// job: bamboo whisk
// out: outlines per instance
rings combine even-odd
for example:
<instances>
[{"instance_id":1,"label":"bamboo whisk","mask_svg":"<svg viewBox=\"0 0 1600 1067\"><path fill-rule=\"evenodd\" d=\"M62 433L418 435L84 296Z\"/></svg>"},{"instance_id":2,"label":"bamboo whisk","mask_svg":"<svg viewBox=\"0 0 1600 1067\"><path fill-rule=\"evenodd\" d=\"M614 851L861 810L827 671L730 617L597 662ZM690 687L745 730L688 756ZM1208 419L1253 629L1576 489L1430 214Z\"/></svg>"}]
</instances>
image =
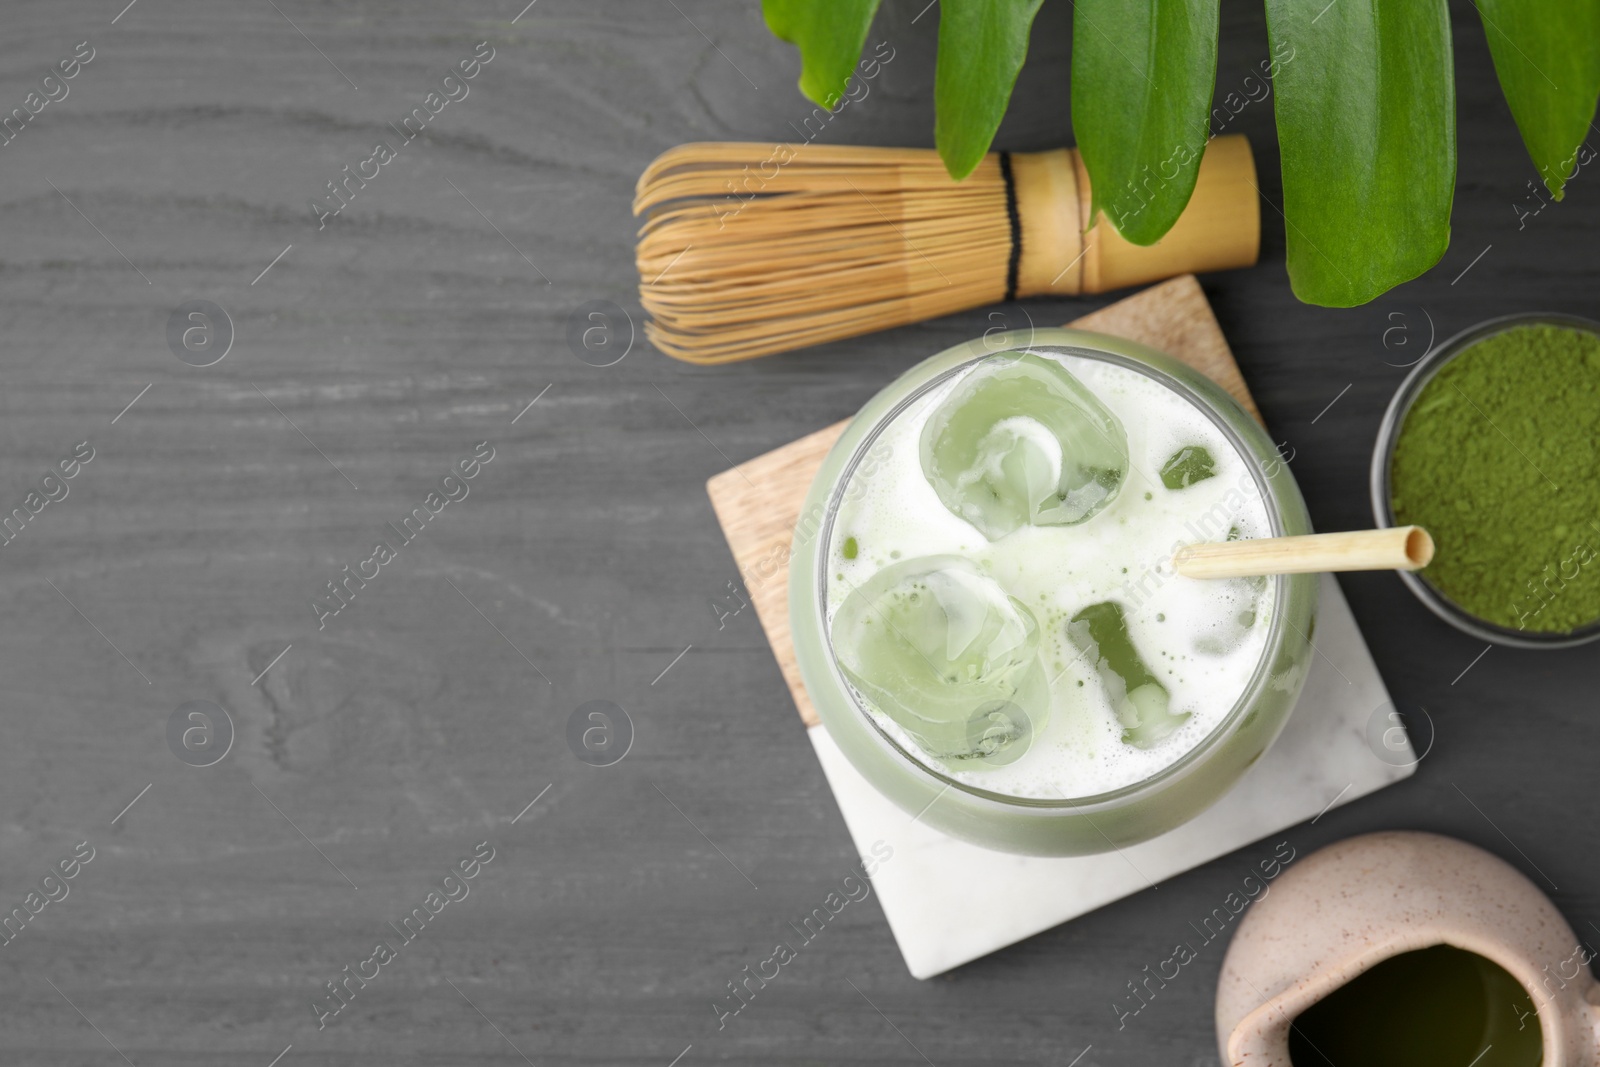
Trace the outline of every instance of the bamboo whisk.
<instances>
[{"instance_id":1,"label":"bamboo whisk","mask_svg":"<svg viewBox=\"0 0 1600 1067\"><path fill-rule=\"evenodd\" d=\"M1203 157L1194 194L1176 225L1158 244L1143 248L1124 240L1103 216L1089 228L1090 184L1076 149L1035 153L990 153L969 178L955 183L934 150L720 143L686 144L660 155L639 178L633 211L644 216L637 253L648 338L667 355L695 363L731 362L850 337L1022 296L1103 292L1180 274L1253 265L1258 255L1259 214L1253 158L1242 134L1214 138Z\"/></svg>"}]
</instances>

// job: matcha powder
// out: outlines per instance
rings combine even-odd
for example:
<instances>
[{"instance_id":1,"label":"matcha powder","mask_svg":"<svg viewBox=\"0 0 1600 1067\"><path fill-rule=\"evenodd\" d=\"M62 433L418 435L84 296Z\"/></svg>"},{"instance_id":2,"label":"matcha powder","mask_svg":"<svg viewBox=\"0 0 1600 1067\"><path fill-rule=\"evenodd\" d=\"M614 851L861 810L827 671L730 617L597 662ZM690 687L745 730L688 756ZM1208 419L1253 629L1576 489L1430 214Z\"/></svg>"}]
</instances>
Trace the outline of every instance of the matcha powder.
<instances>
[{"instance_id":1,"label":"matcha powder","mask_svg":"<svg viewBox=\"0 0 1600 1067\"><path fill-rule=\"evenodd\" d=\"M1446 364L1423 389L1405 418L1391 465L1392 506L1398 523L1423 525L1438 546L1434 561L1421 573L1425 580L1467 612L1505 628L1563 633L1600 619L1600 396L1600 339L1582 331L1550 325L1512 328L1474 344Z\"/></svg>"}]
</instances>

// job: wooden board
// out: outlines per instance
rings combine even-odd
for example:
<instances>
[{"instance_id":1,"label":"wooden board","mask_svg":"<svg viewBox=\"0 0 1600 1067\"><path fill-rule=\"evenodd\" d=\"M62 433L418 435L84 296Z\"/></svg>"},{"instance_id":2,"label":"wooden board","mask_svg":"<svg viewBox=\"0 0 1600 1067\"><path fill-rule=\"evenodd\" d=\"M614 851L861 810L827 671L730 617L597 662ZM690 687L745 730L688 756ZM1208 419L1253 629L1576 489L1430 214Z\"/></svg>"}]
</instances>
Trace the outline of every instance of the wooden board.
<instances>
[{"instance_id":1,"label":"wooden board","mask_svg":"<svg viewBox=\"0 0 1600 1067\"><path fill-rule=\"evenodd\" d=\"M707 490L751 600L802 719L809 726L820 722L803 684L790 636L787 589L788 566L792 534L808 490L823 460L848 423L848 418L708 479ZM1128 338L1174 356L1215 380L1259 420L1259 414L1213 312L1194 276L1183 274L1074 321L1068 325Z\"/></svg>"}]
</instances>

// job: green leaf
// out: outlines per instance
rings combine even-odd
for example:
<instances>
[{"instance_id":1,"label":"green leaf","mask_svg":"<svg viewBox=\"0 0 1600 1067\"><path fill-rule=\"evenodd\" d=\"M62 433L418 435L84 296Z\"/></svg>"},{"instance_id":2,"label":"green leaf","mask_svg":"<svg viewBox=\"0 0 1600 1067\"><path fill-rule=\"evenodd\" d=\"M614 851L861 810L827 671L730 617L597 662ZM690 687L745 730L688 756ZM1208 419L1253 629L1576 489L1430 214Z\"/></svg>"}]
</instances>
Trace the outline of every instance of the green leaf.
<instances>
[{"instance_id":1,"label":"green leaf","mask_svg":"<svg viewBox=\"0 0 1600 1067\"><path fill-rule=\"evenodd\" d=\"M970 174L987 153L1003 116L1026 53L1030 28L1042 0L940 0L940 20L935 89L935 142L950 175L958 181Z\"/></svg>"},{"instance_id":2,"label":"green leaf","mask_svg":"<svg viewBox=\"0 0 1600 1067\"><path fill-rule=\"evenodd\" d=\"M1453 68L1449 18L1445 0L1266 0L1269 36L1273 50L1275 107L1282 162L1288 269L1295 294L1306 303L1342 307L1359 305L1433 267L1447 248L1456 163Z\"/></svg>"},{"instance_id":3,"label":"green leaf","mask_svg":"<svg viewBox=\"0 0 1600 1067\"><path fill-rule=\"evenodd\" d=\"M1600 92L1600 4L1592 0L1477 0L1498 78L1529 153L1549 190L1560 200L1564 183L1574 170L1578 149L1588 132Z\"/></svg>"},{"instance_id":4,"label":"green leaf","mask_svg":"<svg viewBox=\"0 0 1600 1067\"><path fill-rule=\"evenodd\" d=\"M1071 90L1073 126L1082 158L1091 180L1094 213L1104 212L1124 237L1137 244L1152 245L1171 229L1191 197L1209 132L1209 113L1216 77L1219 0L1075 0Z\"/></svg>"},{"instance_id":5,"label":"green leaf","mask_svg":"<svg viewBox=\"0 0 1600 1067\"><path fill-rule=\"evenodd\" d=\"M802 94L831 111L844 94L862 50L880 0L762 0L762 10L767 27L777 38L796 44L801 54L802 71L798 84Z\"/></svg>"}]
</instances>

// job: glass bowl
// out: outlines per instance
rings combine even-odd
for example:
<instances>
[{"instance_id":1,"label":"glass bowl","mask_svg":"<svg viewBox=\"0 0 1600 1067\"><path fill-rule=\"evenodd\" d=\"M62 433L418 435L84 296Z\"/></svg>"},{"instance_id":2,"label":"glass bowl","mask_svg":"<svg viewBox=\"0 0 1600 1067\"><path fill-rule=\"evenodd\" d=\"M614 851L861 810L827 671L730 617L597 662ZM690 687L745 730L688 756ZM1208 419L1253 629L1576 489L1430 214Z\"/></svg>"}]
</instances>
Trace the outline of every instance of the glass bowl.
<instances>
[{"instance_id":1,"label":"glass bowl","mask_svg":"<svg viewBox=\"0 0 1600 1067\"><path fill-rule=\"evenodd\" d=\"M1450 360L1481 340L1513 328L1545 325L1569 328L1600 336L1600 322L1561 313L1522 313L1487 320L1464 330L1435 347L1414 366L1397 391L1382 420L1375 445L1370 475L1370 489L1376 525L1385 529L1397 525L1391 502L1391 468L1394 453L1406 415L1425 387ZM1484 641L1503 646L1532 649L1567 648L1600 639L1600 620L1568 632L1540 632L1508 628L1471 614L1422 578L1420 572L1396 572L1409 590L1436 616L1463 632Z\"/></svg>"},{"instance_id":2,"label":"glass bowl","mask_svg":"<svg viewBox=\"0 0 1600 1067\"><path fill-rule=\"evenodd\" d=\"M1247 461L1276 536L1311 533L1310 519L1296 483L1263 428L1219 386L1186 364L1133 342L1080 330L1039 328L994 335L954 347L915 366L866 403L824 459L803 507L792 545L789 582L790 623L798 663L807 690L831 736L852 764L879 792L917 819L951 836L999 851L1048 856L1098 854L1153 838L1188 821L1220 798L1275 740L1292 711L1308 670L1319 580L1315 575L1277 575L1273 610L1262 654L1242 696L1213 730L1184 755L1153 776L1121 789L1068 800L1025 798L984 790L939 772L905 749L861 706L836 661L826 624L827 564L836 519L852 475L882 431L905 406L976 361L1008 352L1045 351L1108 361L1156 380L1206 414Z\"/></svg>"}]
</instances>

